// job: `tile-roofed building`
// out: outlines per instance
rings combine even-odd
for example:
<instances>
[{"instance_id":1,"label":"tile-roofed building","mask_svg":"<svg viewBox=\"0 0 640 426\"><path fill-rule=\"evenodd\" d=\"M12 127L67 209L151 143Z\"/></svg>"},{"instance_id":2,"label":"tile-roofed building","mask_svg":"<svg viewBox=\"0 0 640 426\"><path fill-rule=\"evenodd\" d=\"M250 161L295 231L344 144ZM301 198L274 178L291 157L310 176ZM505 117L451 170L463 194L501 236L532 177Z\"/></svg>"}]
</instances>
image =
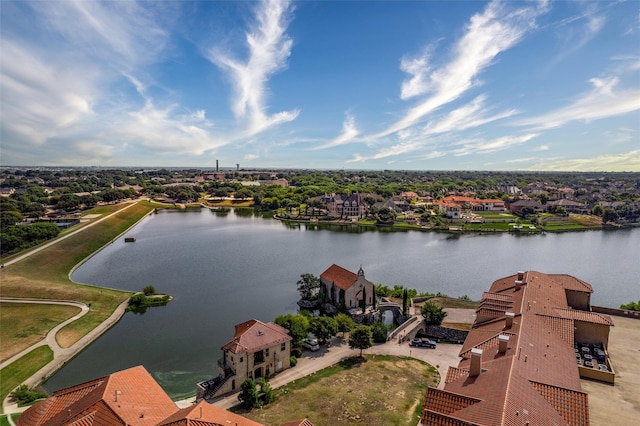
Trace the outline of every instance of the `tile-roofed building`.
<instances>
[{"instance_id":1,"label":"tile-roofed building","mask_svg":"<svg viewBox=\"0 0 640 426\"><path fill-rule=\"evenodd\" d=\"M134 424L144 426L153 426L177 410L177 406L162 389L144 367L138 366L126 370L120 371L104 377L58 391L42 403L34 406L21 415L18 421L18 426L60 425L75 424Z\"/></svg>"},{"instance_id":2,"label":"tile-roofed building","mask_svg":"<svg viewBox=\"0 0 640 426\"><path fill-rule=\"evenodd\" d=\"M421 425L589 425L588 396L581 388L580 377L583 372L576 362L579 341L583 345L606 345L608 341L608 329L613 324L610 317L589 311L589 298L592 289L589 284L568 275L548 275L533 270L496 280L484 295L479 314L460 352L461 360L458 367L451 367L446 376L443 390L429 389L426 394L421 421ZM501 302L506 309L497 316ZM588 309L580 310L584 304ZM597 372L599 368L588 368Z\"/></svg>"},{"instance_id":3,"label":"tile-roofed building","mask_svg":"<svg viewBox=\"0 0 640 426\"><path fill-rule=\"evenodd\" d=\"M263 426L262 424L251 420L231 412L207 403L203 401L201 401L195 405L181 409L160 423L158 426L224 426L228 425L241 426Z\"/></svg>"},{"instance_id":4,"label":"tile-roofed building","mask_svg":"<svg viewBox=\"0 0 640 426\"><path fill-rule=\"evenodd\" d=\"M333 264L320 275L321 286L320 287L320 296L337 307L341 306L350 309L358 308L365 310L367 307L375 305L375 291L374 284L366 279L362 267L355 273L335 264Z\"/></svg>"},{"instance_id":5,"label":"tile-roofed building","mask_svg":"<svg viewBox=\"0 0 640 426\"><path fill-rule=\"evenodd\" d=\"M222 347L223 357L217 361L221 372L217 377L197 384L197 399L208 399L227 394L238 390L242 382L248 378L256 379L262 377L269 377L274 374L290 367L291 341L288 330L272 322L264 323L255 319L236 324L233 338Z\"/></svg>"}]
</instances>

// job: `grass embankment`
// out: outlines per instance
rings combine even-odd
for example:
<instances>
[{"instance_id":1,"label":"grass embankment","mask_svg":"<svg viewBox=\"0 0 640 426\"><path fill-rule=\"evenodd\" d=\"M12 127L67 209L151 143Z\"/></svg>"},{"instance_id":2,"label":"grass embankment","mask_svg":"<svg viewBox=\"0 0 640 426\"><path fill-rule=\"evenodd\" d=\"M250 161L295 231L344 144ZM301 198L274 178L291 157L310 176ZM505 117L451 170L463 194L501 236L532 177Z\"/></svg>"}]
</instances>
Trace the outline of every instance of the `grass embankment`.
<instances>
[{"instance_id":1,"label":"grass embankment","mask_svg":"<svg viewBox=\"0 0 640 426\"><path fill-rule=\"evenodd\" d=\"M357 358L351 358L276 389L277 397L276 401L261 409L255 409L249 412L236 411L255 421L265 424L275 425L296 419L308 418L316 426L343 424L389 425L414 425L418 423L425 391L428 386L436 386L440 379L436 369L422 361L410 358L381 355L367 355L364 362L357 362Z\"/></svg>"},{"instance_id":2,"label":"grass embankment","mask_svg":"<svg viewBox=\"0 0 640 426\"><path fill-rule=\"evenodd\" d=\"M0 348L0 362L7 360L22 350L44 339L49 331L59 324L79 313L81 309L73 306L55 305L3 303L0 306L0 322L3 326L0 331L0 341L4 342ZM11 326L4 326L5 324L11 324Z\"/></svg>"},{"instance_id":3,"label":"grass embankment","mask_svg":"<svg viewBox=\"0 0 640 426\"><path fill-rule=\"evenodd\" d=\"M6 415L0 415L0 426L10 426L10 424L8 420ZM12 418L15 425L17 422L17 418L19 417L20 413L16 413L18 414L14 414L13 413Z\"/></svg>"},{"instance_id":4,"label":"grass embankment","mask_svg":"<svg viewBox=\"0 0 640 426\"><path fill-rule=\"evenodd\" d=\"M567 216L541 215L540 222L546 231L552 232L573 231L577 230L602 229L602 219L599 217L591 215L571 214Z\"/></svg>"},{"instance_id":5,"label":"grass embankment","mask_svg":"<svg viewBox=\"0 0 640 426\"><path fill-rule=\"evenodd\" d=\"M130 227L142 217L153 209L152 205L139 203L91 227L86 227L83 231L57 243L15 264L3 268L1 294L5 297L23 297L49 299L73 300L92 305L89 313L61 330L57 335L58 343L63 347L69 347L110 316L118 305L129 298L130 293L74 283L69 279L69 273L73 267L92 253L96 251Z\"/></svg>"},{"instance_id":6,"label":"grass embankment","mask_svg":"<svg viewBox=\"0 0 640 426\"><path fill-rule=\"evenodd\" d=\"M69 273L74 266L123 232L156 207L152 203L140 202L91 227L87 227L81 232L70 237L1 270L0 295L7 297L74 300L91 306L89 313L61 330L56 337L61 347L69 347L95 328L112 314L118 305L128 299L131 293L74 283L69 278ZM48 308L42 305L43 311L24 310L22 315L13 316L11 325L15 320L23 324L23 334L17 333L2 340L2 347L11 347L16 353L29 346L27 341L42 332L41 318L45 317ZM25 356L3 370L2 383L12 389L21 383L51 360L42 358L32 359L26 363ZM123 205L101 207L86 212L86 214L99 214L103 216L114 211L123 209ZM19 371L14 375L19 378L14 383L4 379L9 376L3 371L11 368ZM0 316L0 329L5 330L12 328Z\"/></svg>"},{"instance_id":7,"label":"grass embankment","mask_svg":"<svg viewBox=\"0 0 640 426\"><path fill-rule=\"evenodd\" d=\"M34 374L41 368L53 360L53 351L47 346L40 346L10 365L0 370L0 401L3 401L10 392L19 385L23 383L26 379Z\"/></svg>"}]
</instances>

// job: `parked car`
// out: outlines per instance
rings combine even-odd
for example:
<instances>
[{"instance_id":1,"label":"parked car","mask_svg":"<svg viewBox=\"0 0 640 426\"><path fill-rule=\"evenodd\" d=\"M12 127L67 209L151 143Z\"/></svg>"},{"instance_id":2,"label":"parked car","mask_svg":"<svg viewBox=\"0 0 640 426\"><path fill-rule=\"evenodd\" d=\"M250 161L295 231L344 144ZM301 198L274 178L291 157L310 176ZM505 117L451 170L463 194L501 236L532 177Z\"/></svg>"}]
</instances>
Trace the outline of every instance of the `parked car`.
<instances>
[{"instance_id":1,"label":"parked car","mask_svg":"<svg viewBox=\"0 0 640 426\"><path fill-rule=\"evenodd\" d=\"M312 351L316 351L320 349L320 347L316 339L305 339L302 344L303 347Z\"/></svg>"},{"instance_id":2,"label":"parked car","mask_svg":"<svg viewBox=\"0 0 640 426\"><path fill-rule=\"evenodd\" d=\"M436 348L437 344L436 342L430 339L424 338L415 338L410 341L410 346L419 347L424 347L434 349Z\"/></svg>"}]
</instances>

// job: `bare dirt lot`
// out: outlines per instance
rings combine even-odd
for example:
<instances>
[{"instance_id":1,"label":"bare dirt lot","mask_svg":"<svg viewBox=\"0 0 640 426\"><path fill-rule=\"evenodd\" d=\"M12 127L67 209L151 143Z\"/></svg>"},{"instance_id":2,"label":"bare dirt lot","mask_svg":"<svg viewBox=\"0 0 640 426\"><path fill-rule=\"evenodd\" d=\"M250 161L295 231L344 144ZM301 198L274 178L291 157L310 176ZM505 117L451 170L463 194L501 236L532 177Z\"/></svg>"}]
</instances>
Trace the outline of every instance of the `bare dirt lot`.
<instances>
[{"instance_id":1,"label":"bare dirt lot","mask_svg":"<svg viewBox=\"0 0 640 426\"><path fill-rule=\"evenodd\" d=\"M615 326L610 328L609 345L608 350L616 373L615 386L585 379L582 380L582 387L589 395L590 422L592 426L626 425L637 424L640 413L640 320L621 317L612 317Z\"/></svg>"}]
</instances>

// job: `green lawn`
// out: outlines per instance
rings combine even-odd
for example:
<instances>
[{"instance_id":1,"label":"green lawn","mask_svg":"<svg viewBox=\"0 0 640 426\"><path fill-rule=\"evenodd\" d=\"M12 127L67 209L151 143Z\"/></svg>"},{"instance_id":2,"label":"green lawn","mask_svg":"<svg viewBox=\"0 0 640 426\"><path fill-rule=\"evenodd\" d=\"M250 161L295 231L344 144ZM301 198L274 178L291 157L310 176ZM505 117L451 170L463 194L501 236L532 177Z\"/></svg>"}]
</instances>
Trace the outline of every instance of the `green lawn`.
<instances>
[{"instance_id":1,"label":"green lawn","mask_svg":"<svg viewBox=\"0 0 640 426\"><path fill-rule=\"evenodd\" d=\"M0 415L0 426L10 426L10 424L7 418L7 415ZM13 420L14 424L17 423L17 420L20 415L20 413L16 413L11 416Z\"/></svg>"},{"instance_id":2,"label":"green lawn","mask_svg":"<svg viewBox=\"0 0 640 426\"><path fill-rule=\"evenodd\" d=\"M28 353L28 354L1 370L0 371L0 401L3 401L10 392L34 374L41 368L53 360L53 351L47 346L41 346Z\"/></svg>"}]
</instances>

